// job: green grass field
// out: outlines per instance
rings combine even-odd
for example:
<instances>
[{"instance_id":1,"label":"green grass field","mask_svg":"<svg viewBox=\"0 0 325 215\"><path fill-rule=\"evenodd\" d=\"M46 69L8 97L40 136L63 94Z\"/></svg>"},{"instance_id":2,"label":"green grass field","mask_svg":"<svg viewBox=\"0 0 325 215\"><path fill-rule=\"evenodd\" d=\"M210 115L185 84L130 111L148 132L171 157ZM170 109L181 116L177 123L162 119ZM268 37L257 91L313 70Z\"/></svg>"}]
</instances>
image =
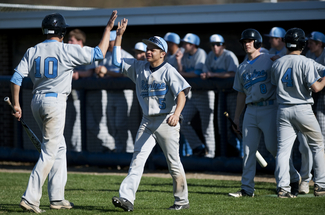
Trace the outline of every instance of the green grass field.
<instances>
[{"instance_id":1,"label":"green grass field","mask_svg":"<svg viewBox=\"0 0 325 215\"><path fill-rule=\"evenodd\" d=\"M190 209L178 211L170 211L166 209L172 205L174 200L172 192L172 178L143 177L141 181L136 200L134 214L232 214L314 214L325 214L325 197L315 197L311 194L305 195L301 195L294 199L280 199L276 197L275 192L276 185L273 183L257 182L255 188L256 190L254 198L245 197L243 198L236 198L228 197L227 194L238 190L240 186L240 181L226 181L207 179L188 179ZM104 214L108 213L113 214L126 213L122 210L114 207L111 202L112 197L118 195L119 186L124 176L99 175L69 174L65 194L66 198L75 204L75 208L70 210L50 210L46 182L43 188L43 196L41 200L41 209L46 210L46 214ZM20 199L26 188L29 177L29 173L10 173L0 172L0 214L22 214L22 210L19 206Z\"/></svg>"}]
</instances>

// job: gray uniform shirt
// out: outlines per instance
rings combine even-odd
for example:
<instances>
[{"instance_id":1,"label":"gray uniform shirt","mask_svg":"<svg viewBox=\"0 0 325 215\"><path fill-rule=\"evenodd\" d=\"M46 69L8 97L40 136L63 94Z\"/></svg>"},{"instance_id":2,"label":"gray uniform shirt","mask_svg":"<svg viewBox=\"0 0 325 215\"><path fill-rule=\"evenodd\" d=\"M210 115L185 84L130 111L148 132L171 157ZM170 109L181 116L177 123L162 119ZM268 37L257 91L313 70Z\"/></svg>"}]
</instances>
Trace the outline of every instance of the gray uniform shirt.
<instances>
[{"instance_id":1,"label":"gray uniform shirt","mask_svg":"<svg viewBox=\"0 0 325 215\"><path fill-rule=\"evenodd\" d=\"M178 49L176 53L175 51L175 54L172 55L168 54L165 59L165 61L172 65L172 66L176 68L177 71L178 69L178 64L176 58L176 54L178 51L182 51L180 52L184 53L184 47L183 49L182 47Z\"/></svg>"},{"instance_id":2,"label":"gray uniform shirt","mask_svg":"<svg viewBox=\"0 0 325 215\"><path fill-rule=\"evenodd\" d=\"M270 58L274 55L264 54L260 54L258 57L251 61L245 61L240 64L236 73L233 88L237 91L245 93L246 97L246 104L264 101L271 100L275 99L275 86L271 84L271 67L273 62Z\"/></svg>"},{"instance_id":3,"label":"gray uniform shirt","mask_svg":"<svg viewBox=\"0 0 325 215\"><path fill-rule=\"evenodd\" d=\"M205 51L203 49L199 48L198 48L197 52L193 55L191 55L188 53L184 53L183 57L182 58L182 65L185 73L186 72L193 72L193 71L198 75L203 72L205 66L205 62L207 55Z\"/></svg>"},{"instance_id":4,"label":"gray uniform shirt","mask_svg":"<svg viewBox=\"0 0 325 215\"><path fill-rule=\"evenodd\" d=\"M66 44L53 40L45 40L44 42L40 43L35 46L28 49L19 64L15 69L16 72L20 73L22 77L26 77L29 75L34 85L33 94L38 93L55 93L70 94L72 77L74 67L85 64L89 64L93 62L94 48L85 46L81 49L80 45L72 44Z\"/></svg>"},{"instance_id":5,"label":"gray uniform shirt","mask_svg":"<svg viewBox=\"0 0 325 215\"><path fill-rule=\"evenodd\" d=\"M272 76L271 80L273 84L277 86L277 100L278 104L288 104L292 105L297 104L313 104L312 92L310 86L316 82L320 77L314 65L313 60L301 55L286 55L275 61L272 67Z\"/></svg>"},{"instance_id":6,"label":"gray uniform shirt","mask_svg":"<svg viewBox=\"0 0 325 215\"><path fill-rule=\"evenodd\" d=\"M236 72L237 68L239 64L238 60L235 54L232 52L228 50L224 49L222 55L218 57L217 57L213 51L210 51L206 59L205 66L207 67L203 70L206 70L214 73L225 72L231 71Z\"/></svg>"},{"instance_id":7,"label":"gray uniform shirt","mask_svg":"<svg viewBox=\"0 0 325 215\"><path fill-rule=\"evenodd\" d=\"M168 63L164 62L163 64L158 67L156 71L152 72L150 68L150 63L146 61L139 61L135 59L122 59L122 73L130 78L136 85L136 94L140 105L145 116L151 116L163 114L168 114L175 111L176 107L176 99L179 93L184 90L186 97L191 87L183 77L179 73L175 68Z\"/></svg>"},{"instance_id":8,"label":"gray uniform shirt","mask_svg":"<svg viewBox=\"0 0 325 215\"><path fill-rule=\"evenodd\" d=\"M275 48L271 48L269 51L269 54L279 55L281 57L287 54L287 49L288 48L284 47L279 51Z\"/></svg>"}]
</instances>

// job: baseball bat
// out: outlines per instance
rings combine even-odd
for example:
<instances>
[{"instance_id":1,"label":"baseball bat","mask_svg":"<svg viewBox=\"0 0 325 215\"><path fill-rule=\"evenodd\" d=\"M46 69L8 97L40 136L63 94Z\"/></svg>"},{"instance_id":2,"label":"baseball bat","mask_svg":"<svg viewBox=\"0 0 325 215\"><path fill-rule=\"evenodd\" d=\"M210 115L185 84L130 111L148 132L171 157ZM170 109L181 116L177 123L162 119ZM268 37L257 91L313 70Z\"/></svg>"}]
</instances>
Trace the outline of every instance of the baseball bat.
<instances>
[{"instance_id":1,"label":"baseball bat","mask_svg":"<svg viewBox=\"0 0 325 215\"><path fill-rule=\"evenodd\" d=\"M24 119L20 118L20 121L23 127L29 138L33 144L36 148L38 152L41 152L41 143L40 141L34 133L29 127L23 120ZM4 99L4 103L5 101L12 109L15 114L17 112L14 108L11 102L10 101L9 97L5 97Z\"/></svg>"},{"instance_id":2,"label":"baseball bat","mask_svg":"<svg viewBox=\"0 0 325 215\"><path fill-rule=\"evenodd\" d=\"M260 153L257 150L256 153L256 157L257 161L260 165L260 166L264 168L265 167L267 166L267 163ZM234 127L237 128L237 126L230 117L228 113L226 112L224 112L224 114L229 120ZM238 131L240 136L242 137L242 133L239 131Z\"/></svg>"}]
</instances>

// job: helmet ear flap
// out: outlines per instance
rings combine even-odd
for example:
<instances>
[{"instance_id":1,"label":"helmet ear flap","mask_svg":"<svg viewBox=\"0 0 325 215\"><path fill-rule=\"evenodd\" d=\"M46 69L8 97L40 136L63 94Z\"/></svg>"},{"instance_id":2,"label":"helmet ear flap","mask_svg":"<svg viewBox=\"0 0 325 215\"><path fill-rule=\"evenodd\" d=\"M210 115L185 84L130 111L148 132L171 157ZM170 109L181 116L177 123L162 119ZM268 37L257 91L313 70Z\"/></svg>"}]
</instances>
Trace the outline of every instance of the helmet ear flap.
<instances>
[{"instance_id":1,"label":"helmet ear flap","mask_svg":"<svg viewBox=\"0 0 325 215\"><path fill-rule=\"evenodd\" d=\"M256 40L254 40L254 47L255 49L259 49L261 47L262 43L260 41Z\"/></svg>"}]
</instances>

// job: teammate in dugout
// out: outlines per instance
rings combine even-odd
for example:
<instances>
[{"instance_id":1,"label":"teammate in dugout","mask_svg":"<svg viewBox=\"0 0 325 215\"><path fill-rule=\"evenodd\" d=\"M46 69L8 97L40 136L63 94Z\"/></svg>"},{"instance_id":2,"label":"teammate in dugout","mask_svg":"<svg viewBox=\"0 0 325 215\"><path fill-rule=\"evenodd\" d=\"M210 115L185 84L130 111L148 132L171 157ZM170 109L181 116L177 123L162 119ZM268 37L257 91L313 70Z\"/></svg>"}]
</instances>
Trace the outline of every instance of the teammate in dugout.
<instances>
[{"instance_id":1,"label":"teammate in dugout","mask_svg":"<svg viewBox=\"0 0 325 215\"><path fill-rule=\"evenodd\" d=\"M205 68L200 75L201 78L205 80L209 78L219 78L224 79L233 78L239 64L238 60L235 54L231 51L226 49L225 42L224 38L218 34L214 34L210 36L210 44L211 50L208 54L205 63ZM218 122L219 134L221 138L225 138L231 145L238 149L240 155L242 153L241 144L234 134L230 129L226 129L227 128L231 127L231 123L224 118L224 112L227 111L231 116L235 115L236 102L237 92L234 90L223 92L221 90L215 93L218 94L218 111L217 109L218 117ZM213 147L212 151L215 151L215 147ZM223 124L225 121L226 128Z\"/></svg>"},{"instance_id":2,"label":"teammate in dugout","mask_svg":"<svg viewBox=\"0 0 325 215\"><path fill-rule=\"evenodd\" d=\"M244 115L244 119L242 127L244 156L243 161L243 170L241 182L241 189L237 192L229 193L229 196L236 197L249 196L254 197L254 179L256 171L256 154L262 133L263 133L266 147L269 152L275 157L277 152L276 125L276 116L277 106L276 101L275 86L271 84L271 67L273 63L271 59L273 55L265 54L261 54L259 50L262 43L262 37L258 31L254 29L247 29L242 32L240 41L245 51L248 55L248 60L241 63L237 70L234 83L233 88L238 91L235 117L234 122L237 126L236 130L240 132L239 119L246 105L247 107ZM298 194L298 189L300 177L299 173L295 169L290 158L290 174L289 179L295 187ZM290 156L287 157L289 162Z\"/></svg>"},{"instance_id":3,"label":"teammate in dugout","mask_svg":"<svg viewBox=\"0 0 325 215\"><path fill-rule=\"evenodd\" d=\"M291 154L292 148L298 132L301 132L306 138L313 155L314 185L314 196L325 196L325 159L323 138L319 124L314 114L311 106L314 102L311 93L321 91L325 85L325 78L320 77L316 68L314 61L301 55L301 53L305 46L306 40L305 34L303 30L298 28L292 28L287 31L285 37L285 43L288 50L288 54L277 60L272 66L271 80L273 84L277 86L277 101L279 105L277 113L277 132L278 144L276 160L276 168L275 173L277 185L278 196L284 198L295 198L292 194L292 189L289 183L288 167L289 159L288 154Z\"/></svg>"},{"instance_id":4,"label":"teammate in dugout","mask_svg":"<svg viewBox=\"0 0 325 215\"><path fill-rule=\"evenodd\" d=\"M203 157L214 158L215 154L214 118L214 109L215 95L213 90L206 91L191 91L187 97L187 101L182 113L184 117L184 122L181 128L181 131L191 148L194 156ZM180 52L176 55L178 66L178 71L184 78L191 78L200 77L200 74L204 71L207 54L202 48L199 48L200 42L200 38L196 35L192 33L189 33L184 36L183 41L184 54ZM199 113L201 121L202 133L204 138L205 146L192 126L191 122L196 113Z\"/></svg>"},{"instance_id":5,"label":"teammate in dugout","mask_svg":"<svg viewBox=\"0 0 325 215\"><path fill-rule=\"evenodd\" d=\"M91 63L95 61L103 59L106 53L109 43L110 32L114 25L115 20L117 16L117 11L113 11L105 29L102 39L97 47L93 48L70 44L66 44L62 42L68 26L63 16L57 13L47 15L42 22L42 28L43 34L47 35L47 39L33 47L29 48L16 68L11 80L12 99L14 107L17 111L14 115L18 120L22 117L22 111L19 102L19 95L20 87L24 77L29 76L33 83L33 98L31 102L32 113L42 132L43 137L41 153L37 162L30 176L27 188L21 199L20 206L22 209L37 213L46 212L39 208L42 194L42 187L48 175L48 192L50 203L50 208L55 209L68 209L73 208L74 204L64 199L64 192L67 179L66 145L63 133L65 121L66 105L67 97L71 91L71 86L73 70L77 66Z\"/></svg>"},{"instance_id":6,"label":"teammate in dugout","mask_svg":"<svg viewBox=\"0 0 325 215\"><path fill-rule=\"evenodd\" d=\"M185 173L179 155L179 141L180 121L181 112L185 104L186 96L190 90L190 86L174 67L163 61L167 51L167 43L163 38L156 36L142 41L147 45L147 49L146 53L147 61L140 61L133 59L121 58L120 48L121 50L122 36L127 28L128 19L123 19L118 25L117 34L113 54L113 63L120 68L122 73L128 76L136 85L136 94L143 113L143 117L136 138L134 146L134 152L127 177L123 181L119 190L119 197L112 197L112 203L117 207L119 207L126 211L133 211L136 192L138 188L144 169L145 163L153 148L158 142L167 160L168 168L173 180L174 205L169 208L171 210L189 209L188 191Z\"/></svg>"}]
</instances>

